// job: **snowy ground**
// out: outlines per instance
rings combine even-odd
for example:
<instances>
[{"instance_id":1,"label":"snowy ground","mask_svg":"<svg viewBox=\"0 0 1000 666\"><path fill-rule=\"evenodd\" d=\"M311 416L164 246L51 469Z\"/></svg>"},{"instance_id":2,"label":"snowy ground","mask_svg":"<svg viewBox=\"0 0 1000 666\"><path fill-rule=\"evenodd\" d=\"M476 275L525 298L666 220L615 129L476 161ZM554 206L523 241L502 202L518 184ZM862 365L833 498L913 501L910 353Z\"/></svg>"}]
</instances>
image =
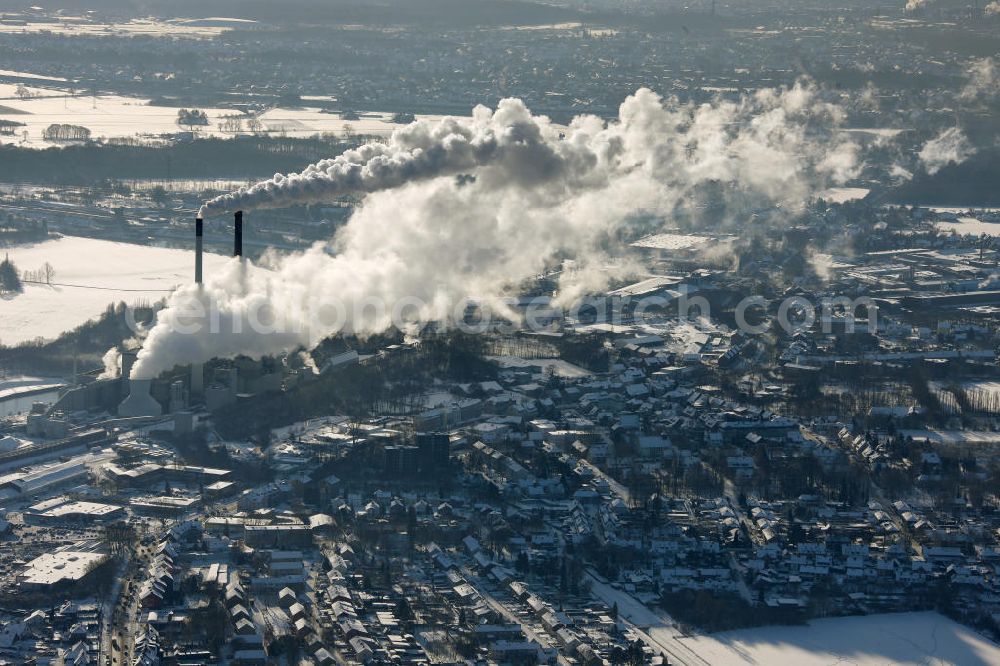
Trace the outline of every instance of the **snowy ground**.
<instances>
[{"instance_id":1,"label":"snowy ground","mask_svg":"<svg viewBox=\"0 0 1000 666\"><path fill-rule=\"evenodd\" d=\"M35 401L50 404L58 397L58 390L66 384L60 379L19 376L6 377L0 374L0 419L30 410Z\"/></svg>"},{"instance_id":2,"label":"snowy ground","mask_svg":"<svg viewBox=\"0 0 1000 666\"><path fill-rule=\"evenodd\" d=\"M139 137L150 139L189 130L177 124L178 108L151 104L149 99L116 95L89 95L84 85L39 74L0 70L0 77L14 76L32 81L27 87L28 98L19 97L16 83L0 83L0 118L25 124L12 135L0 136L0 142L33 148L61 147L69 143L45 141L41 134L50 124L66 124L82 126L91 130L92 139ZM333 97L326 95L303 96L306 106L292 108L276 107L258 116L262 126L258 131L266 134L303 137L324 133L343 134L347 132L366 135L387 136L403 125L392 122L392 113L364 112L355 120L344 119L339 114L324 112L315 102L336 101ZM241 133L223 132L219 126L227 116L242 115L233 109L203 108L210 124L193 128L197 136L229 138L250 132L247 118L243 116ZM417 119L436 120L445 117L439 115L416 115Z\"/></svg>"},{"instance_id":3,"label":"snowy ground","mask_svg":"<svg viewBox=\"0 0 1000 666\"><path fill-rule=\"evenodd\" d=\"M0 104L7 109L1 116L26 125L16 129L14 135L1 137L4 143L34 148L59 147L68 143L45 141L43 131L51 124L68 124L90 128L93 139L144 136L151 137L179 132L185 129L177 125L178 108L152 105L145 99L111 95L92 96L64 91L59 95L50 87L47 93L28 99L9 97L2 100ZM232 109L210 109L204 109L211 124L205 128L204 134L219 134L218 125L223 116L236 114Z\"/></svg>"},{"instance_id":4,"label":"snowy ground","mask_svg":"<svg viewBox=\"0 0 1000 666\"><path fill-rule=\"evenodd\" d=\"M870 193L870 189L866 188L848 187L831 187L821 193L817 196L829 202L838 203L844 203L862 199Z\"/></svg>"},{"instance_id":5,"label":"snowy ground","mask_svg":"<svg viewBox=\"0 0 1000 666\"><path fill-rule=\"evenodd\" d=\"M782 665L807 666L983 666L1000 664L1000 647L972 630L935 612L904 613L822 619L803 626L773 626L690 636L681 634L670 619L650 609L626 593L591 578L593 593L607 603L617 603L621 617L636 625L647 642L655 649L666 653L674 663L689 666L773 666Z\"/></svg>"},{"instance_id":6,"label":"snowy ground","mask_svg":"<svg viewBox=\"0 0 1000 666\"><path fill-rule=\"evenodd\" d=\"M23 393L36 391L48 388L55 388L64 385L61 380L49 378L42 378L30 376L15 376L7 377L0 374L0 400L5 400Z\"/></svg>"},{"instance_id":7,"label":"snowy ground","mask_svg":"<svg viewBox=\"0 0 1000 666\"><path fill-rule=\"evenodd\" d=\"M913 429L899 430L900 436L909 437L919 441L926 440L935 445L968 446L981 445L1000 445L1000 432L963 430Z\"/></svg>"},{"instance_id":8,"label":"snowy ground","mask_svg":"<svg viewBox=\"0 0 1000 666\"><path fill-rule=\"evenodd\" d=\"M391 122L392 114L374 112L361 114L358 120L344 120L338 114L324 113L318 108L276 108L268 111L260 116L260 120L269 131L283 133L292 136L305 136L325 132L341 134L348 129L357 134L369 134L386 136L404 125ZM416 115L416 119L436 120L445 117L437 115Z\"/></svg>"},{"instance_id":9,"label":"snowy ground","mask_svg":"<svg viewBox=\"0 0 1000 666\"><path fill-rule=\"evenodd\" d=\"M935 222L935 227L940 231L949 233L953 232L959 235L967 235L978 236L982 234L995 235L1000 234L1000 222L990 222L973 217L963 216L954 221L942 220Z\"/></svg>"},{"instance_id":10,"label":"snowy ground","mask_svg":"<svg viewBox=\"0 0 1000 666\"><path fill-rule=\"evenodd\" d=\"M29 19L22 23L8 23L0 24L0 33L21 34L48 33L58 35L83 36L142 36L164 38L208 39L219 35L226 31L255 23L242 19L226 18L191 20L162 20L153 18L135 19L115 23L89 20L83 17L63 16L57 20Z\"/></svg>"},{"instance_id":11,"label":"snowy ground","mask_svg":"<svg viewBox=\"0 0 1000 666\"><path fill-rule=\"evenodd\" d=\"M21 271L36 271L47 262L55 269L54 286L27 284L23 293L0 300L0 343L10 345L40 337L51 339L98 316L112 303L152 303L166 296L172 288L193 278L193 253L181 250L150 247L83 238L65 237L36 244L3 250ZM211 254L205 254L205 276L228 261L227 257Z\"/></svg>"},{"instance_id":12,"label":"snowy ground","mask_svg":"<svg viewBox=\"0 0 1000 666\"><path fill-rule=\"evenodd\" d=\"M815 621L806 626L782 626L758 628L680 639L713 666L792 664L798 666L823 666L942 665L971 666L1000 664L1000 646L980 636L970 629L934 612L922 612L823 619Z\"/></svg>"},{"instance_id":13,"label":"snowy ground","mask_svg":"<svg viewBox=\"0 0 1000 666\"><path fill-rule=\"evenodd\" d=\"M550 371L557 376L567 378L581 378L591 376L591 372L583 368L560 359L532 359L528 360L513 356L493 356L488 359L497 362L503 369L514 369L537 366L542 367L544 371Z\"/></svg>"},{"instance_id":14,"label":"snowy ground","mask_svg":"<svg viewBox=\"0 0 1000 666\"><path fill-rule=\"evenodd\" d=\"M104 139L140 136L150 138L174 134L188 129L177 124L178 108L150 104L147 99L114 95L91 96L62 84L28 87L34 96L27 99L17 98L14 85L0 85L0 117L25 124L16 129L14 135L0 137L3 143L35 148L56 147L69 144L43 140L42 133L50 124L67 124L83 126L91 130L93 139ZM339 114L325 113L316 107L274 108L259 116L265 133L298 137L306 137L321 133L343 134L347 130L354 133L386 136L402 125L391 122L392 113L364 113L356 120L344 120ZM241 115L232 109L204 108L209 120L209 125L194 128L198 135L231 138L237 134L222 131L219 127L225 116ZM417 118L436 119L443 116L417 116ZM244 117L243 134L250 129Z\"/></svg>"},{"instance_id":15,"label":"snowy ground","mask_svg":"<svg viewBox=\"0 0 1000 666\"><path fill-rule=\"evenodd\" d=\"M1000 399L1000 381L982 381L972 380L957 383L958 387L965 390L974 400L985 402ZM929 387L952 413L958 411L958 402L953 389L956 385L956 382L938 381L932 381L928 383Z\"/></svg>"}]
</instances>

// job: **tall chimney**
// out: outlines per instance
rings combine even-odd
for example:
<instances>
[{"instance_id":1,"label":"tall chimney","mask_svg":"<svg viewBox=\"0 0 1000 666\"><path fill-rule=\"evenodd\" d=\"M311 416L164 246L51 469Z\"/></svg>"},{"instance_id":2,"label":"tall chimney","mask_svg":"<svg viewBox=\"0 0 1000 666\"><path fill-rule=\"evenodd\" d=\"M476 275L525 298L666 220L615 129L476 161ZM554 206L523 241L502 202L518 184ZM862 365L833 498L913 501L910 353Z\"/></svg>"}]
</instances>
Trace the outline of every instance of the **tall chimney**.
<instances>
[{"instance_id":1,"label":"tall chimney","mask_svg":"<svg viewBox=\"0 0 1000 666\"><path fill-rule=\"evenodd\" d=\"M203 284L203 218L197 217L195 223L196 228L195 251L195 283L199 285Z\"/></svg>"},{"instance_id":2,"label":"tall chimney","mask_svg":"<svg viewBox=\"0 0 1000 666\"><path fill-rule=\"evenodd\" d=\"M243 257L243 212L238 210L235 214L235 224L234 247L234 257Z\"/></svg>"}]
</instances>

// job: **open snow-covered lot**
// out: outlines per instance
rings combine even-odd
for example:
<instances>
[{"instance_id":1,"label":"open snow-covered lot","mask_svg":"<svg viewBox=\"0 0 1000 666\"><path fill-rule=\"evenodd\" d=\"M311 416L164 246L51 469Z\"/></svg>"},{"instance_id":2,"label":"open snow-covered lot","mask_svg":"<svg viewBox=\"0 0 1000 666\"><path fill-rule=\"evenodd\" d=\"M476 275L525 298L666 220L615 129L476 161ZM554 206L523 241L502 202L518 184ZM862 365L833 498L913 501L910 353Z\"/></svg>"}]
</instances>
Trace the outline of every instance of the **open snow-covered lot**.
<instances>
[{"instance_id":1,"label":"open snow-covered lot","mask_svg":"<svg viewBox=\"0 0 1000 666\"><path fill-rule=\"evenodd\" d=\"M717 666L793 664L797 666L881 666L885 665L962 666L983 666L1000 664L1000 647L967 628L935 612L921 612L821 619L804 626L786 626L764 627L680 639L708 663Z\"/></svg>"},{"instance_id":2,"label":"open snow-covered lot","mask_svg":"<svg viewBox=\"0 0 1000 666\"><path fill-rule=\"evenodd\" d=\"M64 237L36 244L16 247L0 251L8 255L20 271L37 271L48 262L54 269L53 285L26 284L23 293L0 298L0 343L9 346L40 337L51 339L100 315L112 303L152 303L164 297L176 286L193 279L194 253L182 250L151 247L76 237ZM231 259L221 255L205 254L205 275Z\"/></svg>"},{"instance_id":3,"label":"open snow-covered lot","mask_svg":"<svg viewBox=\"0 0 1000 666\"><path fill-rule=\"evenodd\" d=\"M29 17L25 20L0 23L0 33L11 34L30 34L45 33L55 35L108 37L106 36L135 37L139 36L175 39L205 39L212 38L232 29L255 25L255 21L245 19L222 17L199 19L184 19L162 20L154 18L136 18L125 21L109 22L90 19L84 16L63 15L56 19L42 19ZM17 15L9 16L16 19Z\"/></svg>"},{"instance_id":4,"label":"open snow-covered lot","mask_svg":"<svg viewBox=\"0 0 1000 666\"><path fill-rule=\"evenodd\" d=\"M947 233L953 232L959 235L967 235L978 236L982 234L994 235L1000 232L1000 222L993 222L969 216L962 216L953 221L949 220L942 220L935 222L935 227L940 231Z\"/></svg>"},{"instance_id":5,"label":"open snow-covered lot","mask_svg":"<svg viewBox=\"0 0 1000 666\"><path fill-rule=\"evenodd\" d=\"M597 579L592 572L588 575L593 594L608 604L617 603L621 617L633 624L641 631L641 639L655 651L664 653L675 663L684 666L921 666L984 666L1000 664L1000 647L971 629L935 612L921 612L818 619L802 626L766 626L712 634L685 635L671 619L643 604L627 593Z\"/></svg>"},{"instance_id":6,"label":"open snow-covered lot","mask_svg":"<svg viewBox=\"0 0 1000 666\"><path fill-rule=\"evenodd\" d=\"M323 133L387 136L404 125L393 121L393 113L366 111L355 118L325 111L317 102L334 101L333 97L321 95L303 96L303 106L270 108L256 117L260 125L252 129L249 117L234 109L220 108L202 108L208 119L208 125L190 127L178 125L179 108L156 104L145 98L110 94L91 95L75 82L31 73L0 70L0 78L15 75L32 83L22 89L23 97L14 81L0 82L0 119L20 123L11 134L0 135L0 143L38 149L73 145L67 141L46 139L42 133L52 124L66 124L84 127L91 131L91 139L142 138L146 140L159 140L189 130L199 137L231 138L252 133L297 137L307 137ZM232 117L240 117L240 128L222 128L222 123ZM446 117L439 115L416 115L415 119L435 121Z\"/></svg>"},{"instance_id":7,"label":"open snow-covered lot","mask_svg":"<svg viewBox=\"0 0 1000 666\"><path fill-rule=\"evenodd\" d=\"M13 98L4 99L2 104L6 109L6 118L23 124L13 135L3 137L3 142L34 148L58 147L67 143L45 140L43 131L52 124L67 124L87 127L92 133L92 137L105 139L142 136L149 137L180 132L185 129L177 124L178 108L150 104L149 100L115 95L88 96L67 91L63 94L53 94L50 88L50 93L25 99ZM210 124L202 134L209 135L222 135L217 126L224 116L235 114L234 110L205 108Z\"/></svg>"},{"instance_id":8,"label":"open snow-covered lot","mask_svg":"<svg viewBox=\"0 0 1000 666\"><path fill-rule=\"evenodd\" d=\"M72 83L56 83L40 79L39 85L26 87L27 97L19 97L14 83L0 84L0 118L21 123L12 134L0 136L0 142L30 148L62 147L71 143L44 139L43 132L52 124L66 124L87 127L93 139L141 137L151 139L192 129L200 137L232 138L250 131L249 118L232 109L218 108L202 108L208 118L208 125L191 128L177 124L179 108L154 104L144 98L105 94L93 96L75 88ZM392 122L392 113L368 112L353 120L347 119L336 113L326 113L318 107L305 106L296 108L273 108L258 116L260 133L297 137L306 137L323 133L343 134L348 131L358 134L387 136L403 125ZM237 132L221 129L220 124L230 116L241 116L241 129ZM439 119L444 116L418 115L418 119Z\"/></svg>"}]
</instances>

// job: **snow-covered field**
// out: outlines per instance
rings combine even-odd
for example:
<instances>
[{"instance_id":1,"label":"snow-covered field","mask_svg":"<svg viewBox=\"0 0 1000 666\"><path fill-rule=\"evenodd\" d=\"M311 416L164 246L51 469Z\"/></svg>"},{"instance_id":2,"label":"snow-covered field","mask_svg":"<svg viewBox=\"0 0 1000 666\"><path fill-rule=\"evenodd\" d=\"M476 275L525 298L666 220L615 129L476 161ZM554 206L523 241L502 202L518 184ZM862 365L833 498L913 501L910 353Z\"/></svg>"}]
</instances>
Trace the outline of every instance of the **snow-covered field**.
<instances>
[{"instance_id":1,"label":"snow-covered field","mask_svg":"<svg viewBox=\"0 0 1000 666\"><path fill-rule=\"evenodd\" d=\"M870 189L866 188L850 187L831 187L821 193L817 196L829 202L838 203L844 203L862 199L870 193Z\"/></svg>"},{"instance_id":2,"label":"snow-covered field","mask_svg":"<svg viewBox=\"0 0 1000 666\"><path fill-rule=\"evenodd\" d=\"M821 619L802 626L772 626L690 636L682 634L669 618L647 607L625 592L599 581L591 575L592 592L608 604L617 603L621 617L636 625L646 643L656 651L666 653L673 663L689 666L983 666L1000 664L1000 646L983 637L974 631L935 612L921 612Z\"/></svg>"},{"instance_id":3,"label":"snow-covered field","mask_svg":"<svg viewBox=\"0 0 1000 666\"><path fill-rule=\"evenodd\" d=\"M84 238L65 237L37 244L2 250L17 266L20 271L37 271L47 262L55 269L54 286L27 284L22 294L0 298L0 344L11 345L40 337L51 339L101 315L109 304L123 302L129 304L152 303L166 296L173 287L193 279L193 253L183 250L149 247ZM230 259L219 255L205 254L205 276Z\"/></svg>"},{"instance_id":4,"label":"snow-covered field","mask_svg":"<svg viewBox=\"0 0 1000 666\"><path fill-rule=\"evenodd\" d=\"M964 390L968 397L974 410L980 409L987 411L995 409L996 404L1000 404L1000 381L973 381L957 382L957 388ZM960 411L958 398L955 394L956 383L943 381L932 381L928 383L929 387L948 410L953 413Z\"/></svg>"},{"instance_id":5,"label":"snow-covered field","mask_svg":"<svg viewBox=\"0 0 1000 666\"><path fill-rule=\"evenodd\" d=\"M33 97L25 99L17 98L14 85L0 85L0 118L16 121L25 125L16 129L14 135L0 137L1 142L26 147L41 148L68 145L62 142L46 141L41 134L50 124L66 124L82 126L91 130L93 140L142 136L150 138L177 133L188 129L177 124L178 107L151 105L147 99L113 95L89 96L79 90L75 92L62 86L28 87ZM274 108L259 116L263 132L296 137L306 137L321 133L343 134L347 129L356 134L387 135L402 125L391 122L392 113L366 113L356 120L345 120L339 114L325 113L316 107L297 108ZM203 108L209 119L209 125L194 128L198 136L231 138L237 134L222 131L219 126L227 116L240 115L232 109ZM243 134L251 129L244 117ZM416 116L420 118L436 119L443 116Z\"/></svg>"},{"instance_id":6,"label":"snow-covered field","mask_svg":"<svg viewBox=\"0 0 1000 666\"><path fill-rule=\"evenodd\" d=\"M27 72L12 70L0 69L0 77L12 77L42 81L59 82L67 82L67 79L60 77L55 77Z\"/></svg>"},{"instance_id":7,"label":"snow-covered field","mask_svg":"<svg viewBox=\"0 0 1000 666\"><path fill-rule=\"evenodd\" d=\"M967 628L935 612L921 612L824 619L814 621L805 626L781 626L756 628L680 639L711 666L727 666L793 664L797 666L845 666L926 665L984 666L1000 664L1000 647Z\"/></svg>"},{"instance_id":8,"label":"snow-covered field","mask_svg":"<svg viewBox=\"0 0 1000 666\"><path fill-rule=\"evenodd\" d=\"M592 376L592 372L561 359L548 359L544 358L527 360L516 356L492 356L488 359L498 363L503 369L516 369L536 366L541 367L546 371L550 371L557 376L567 378L580 378Z\"/></svg>"},{"instance_id":9,"label":"snow-covered field","mask_svg":"<svg viewBox=\"0 0 1000 666\"><path fill-rule=\"evenodd\" d=\"M15 376L7 377L0 375L0 400L5 400L23 393L62 386L62 381L56 379L35 377L31 376Z\"/></svg>"},{"instance_id":10,"label":"snow-covered field","mask_svg":"<svg viewBox=\"0 0 1000 666\"><path fill-rule=\"evenodd\" d=\"M0 70L0 76L15 76L35 82L24 89L29 95L22 98L15 83L0 83L0 118L23 123L25 127L17 127L13 135L0 136L0 142L33 148L61 147L68 143L44 140L42 133L51 124L65 124L82 126L91 130L91 139L133 138L155 138L189 130L177 124L178 108L151 104L149 99L116 95L88 95L86 89L72 82L38 74ZM292 108L280 107L270 109L257 117L261 124L257 131L267 134L301 137L324 133L342 134L347 133L387 136L402 125L392 122L392 113L364 112L355 120L344 119L340 114L324 112L315 102L336 101L328 95L303 96L306 106ZM241 114L233 109L217 108L202 108L208 117L209 125L193 127L197 136L229 138L251 132L247 116L242 116L240 132L224 131L219 126L228 117ZM445 117L438 115L416 115L417 119L435 120Z\"/></svg>"},{"instance_id":11,"label":"snow-covered field","mask_svg":"<svg viewBox=\"0 0 1000 666\"><path fill-rule=\"evenodd\" d=\"M953 232L959 235L969 235L978 236L982 234L997 235L1000 231L1000 223L986 221L973 217L962 216L955 221L942 220L934 223L937 230L949 233Z\"/></svg>"},{"instance_id":12,"label":"snow-covered field","mask_svg":"<svg viewBox=\"0 0 1000 666\"><path fill-rule=\"evenodd\" d=\"M911 437L915 440L921 441L926 440L935 445L966 446L986 445L993 446L1000 445L1000 432L984 431L962 430L914 429L899 430L899 434L905 437Z\"/></svg>"},{"instance_id":13,"label":"snow-covered field","mask_svg":"<svg viewBox=\"0 0 1000 666\"><path fill-rule=\"evenodd\" d=\"M27 99L8 98L0 102L3 106L16 112L0 116L26 125L16 129L14 136L4 136L2 142L37 148L67 145L61 142L45 141L43 131L51 124L66 124L83 126L91 130L93 139L173 134L184 130L177 124L178 108L152 105L145 99L111 95L92 96L63 94L58 96L53 94ZM218 124L223 116L235 114L231 109L204 109L211 123L205 130L206 135L219 134Z\"/></svg>"},{"instance_id":14,"label":"snow-covered field","mask_svg":"<svg viewBox=\"0 0 1000 666\"><path fill-rule=\"evenodd\" d=\"M63 16L56 20L28 18L22 22L10 22L0 24L0 33L19 34L48 33L58 35L85 36L142 36L164 38L208 39L219 35L228 30L254 24L254 21L232 18L213 18L189 20L162 20L154 18L133 19L128 21L112 22L95 21L79 16ZM17 18L17 15L8 15L8 18Z\"/></svg>"},{"instance_id":15,"label":"snow-covered field","mask_svg":"<svg viewBox=\"0 0 1000 666\"><path fill-rule=\"evenodd\" d=\"M16 376L6 377L0 374L0 419L29 410L34 402L51 403L58 395L57 391L65 385L63 381L58 379L23 376Z\"/></svg>"},{"instance_id":16,"label":"snow-covered field","mask_svg":"<svg viewBox=\"0 0 1000 666\"><path fill-rule=\"evenodd\" d=\"M260 120L269 131L284 133L290 136L307 136L317 133L334 133L341 134L348 128L356 134L388 135L403 125L392 122L392 114L372 112L362 114L358 120L344 120L338 114L324 113L318 108L306 108L293 109L279 108L270 110L260 116ZM436 120L445 117L437 115L416 115L416 119Z\"/></svg>"}]
</instances>

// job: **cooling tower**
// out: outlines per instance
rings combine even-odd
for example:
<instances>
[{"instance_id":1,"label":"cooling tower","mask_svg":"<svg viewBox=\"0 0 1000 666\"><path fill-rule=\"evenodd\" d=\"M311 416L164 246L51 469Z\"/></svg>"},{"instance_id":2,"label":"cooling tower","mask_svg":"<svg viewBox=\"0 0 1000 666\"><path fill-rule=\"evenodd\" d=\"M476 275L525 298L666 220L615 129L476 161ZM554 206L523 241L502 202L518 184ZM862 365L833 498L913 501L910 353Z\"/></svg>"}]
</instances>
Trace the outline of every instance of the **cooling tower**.
<instances>
[{"instance_id":1,"label":"cooling tower","mask_svg":"<svg viewBox=\"0 0 1000 666\"><path fill-rule=\"evenodd\" d=\"M162 415L162 407L150 394L152 380L146 380L132 379L130 383L130 394L118 407L119 417L134 417L157 416Z\"/></svg>"}]
</instances>

